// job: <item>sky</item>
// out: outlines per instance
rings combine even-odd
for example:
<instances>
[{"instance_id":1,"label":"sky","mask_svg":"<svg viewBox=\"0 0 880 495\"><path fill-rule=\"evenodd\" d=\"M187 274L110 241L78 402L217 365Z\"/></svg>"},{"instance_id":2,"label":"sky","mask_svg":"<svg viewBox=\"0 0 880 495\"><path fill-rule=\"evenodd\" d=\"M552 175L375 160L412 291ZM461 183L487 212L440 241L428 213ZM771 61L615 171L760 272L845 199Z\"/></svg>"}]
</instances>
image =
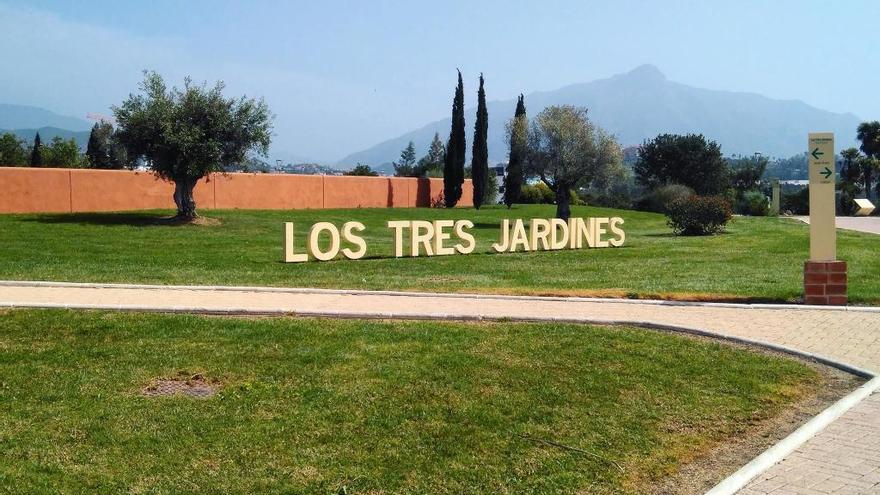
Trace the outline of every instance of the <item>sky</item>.
<instances>
[{"instance_id":1,"label":"sky","mask_svg":"<svg viewBox=\"0 0 880 495\"><path fill-rule=\"evenodd\" d=\"M706 88L759 93L773 98L798 99L824 110L852 113L864 119L880 119L880 66L878 62L880 3L876 0L677 1L587 0L555 1L360 1L90 0L0 1L0 102L38 106L66 115L110 114L110 107L136 91L144 69L157 70L171 84L180 85L187 74L197 81L225 81L228 95L264 97L276 117L271 159L330 162L449 115L458 67L464 75L468 106L474 104L478 73L485 73L487 99L498 100L612 76L650 62L673 81Z\"/></svg>"}]
</instances>

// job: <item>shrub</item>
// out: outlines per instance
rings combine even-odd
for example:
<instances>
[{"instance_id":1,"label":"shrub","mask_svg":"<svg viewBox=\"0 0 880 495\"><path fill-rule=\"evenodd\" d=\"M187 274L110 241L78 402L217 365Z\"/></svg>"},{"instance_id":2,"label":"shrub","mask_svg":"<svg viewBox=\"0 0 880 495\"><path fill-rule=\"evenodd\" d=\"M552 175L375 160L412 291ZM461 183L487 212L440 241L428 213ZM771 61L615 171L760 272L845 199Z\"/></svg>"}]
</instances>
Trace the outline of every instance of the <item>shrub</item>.
<instances>
[{"instance_id":1,"label":"shrub","mask_svg":"<svg viewBox=\"0 0 880 495\"><path fill-rule=\"evenodd\" d=\"M666 214L668 219L667 223L676 235L711 235L721 232L726 224L731 219L732 213L729 202L721 196L701 196L693 195L687 198L679 198L671 202Z\"/></svg>"},{"instance_id":2,"label":"shrub","mask_svg":"<svg viewBox=\"0 0 880 495\"><path fill-rule=\"evenodd\" d=\"M751 190L745 192L739 202L737 210L740 214L752 216L767 216L769 213L769 205L766 197L761 191L755 190Z\"/></svg>"},{"instance_id":3,"label":"shrub","mask_svg":"<svg viewBox=\"0 0 880 495\"><path fill-rule=\"evenodd\" d=\"M636 204L636 209L644 211L649 211L659 213L666 213L671 203L679 199L685 199L695 194L694 190L687 186L675 184L671 184L658 187L640 199Z\"/></svg>"},{"instance_id":4,"label":"shrub","mask_svg":"<svg viewBox=\"0 0 880 495\"><path fill-rule=\"evenodd\" d=\"M540 182L534 185L526 185L522 186L521 199L521 203L526 204L553 204L555 201L555 196L548 186L542 182Z\"/></svg>"},{"instance_id":5,"label":"shrub","mask_svg":"<svg viewBox=\"0 0 880 495\"><path fill-rule=\"evenodd\" d=\"M526 185L522 186L520 199L517 203L526 204L556 204L556 199L555 194L544 182L539 182L533 185ZM569 197L570 205L581 206L586 204L582 198L573 190L569 190Z\"/></svg>"}]
</instances>

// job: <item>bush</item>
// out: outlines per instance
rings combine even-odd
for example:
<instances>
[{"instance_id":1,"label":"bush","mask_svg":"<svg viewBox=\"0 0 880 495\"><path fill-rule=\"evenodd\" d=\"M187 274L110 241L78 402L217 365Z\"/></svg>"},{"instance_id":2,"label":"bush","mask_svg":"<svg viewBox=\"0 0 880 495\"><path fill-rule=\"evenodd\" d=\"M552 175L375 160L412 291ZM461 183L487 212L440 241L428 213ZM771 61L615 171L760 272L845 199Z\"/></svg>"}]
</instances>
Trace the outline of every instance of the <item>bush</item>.
<instances>
[{"instance_id":1,"label":"bush","mask_svg":"<svg viewBox=\"0 0 880 495\"><path fill-rule=\"evenodd\" d=\"M616 182L604 189L595 187L584 188L579 191L579 195L585 204L619 209L633 209L636 202L635 198L639 198L643 193L640 186L637 186L634 181L630 180L626 181L622 180Z\"/></svg>"},{"instance_id":2,"label":"bush","mask_svg":"<svg viewBox=\"0 0 880 495\"><path fill-rule=\"evenodd\" d=\"M522 186L520 199L517 203L526 204L556 204L556 199L555 194L544 182L539 182L533 185L526 185ZM574 190L570 190L569 194L570 200L570 205L575 206L581 206L587 204L578 195Z\"/></svg>"},{"instance_id":3,"label":"bush","mask_svg":"<svg viewBox=\"0 0 880 495\"><path fill-rule=\"evenodd\" d=\"M534 185L523 185L522 188L520 202L524 204L553 204L555 201L555 196L548 186L542 182L540 182Z\"/></svg>"},{"instance_id":4,"label":"bush","mask_svg":"<svg viewBox=\"0 0 880 495\"><path fill-rule=\"evenodd\" d=\"M781 210L784 212L791 212L791 214L800 215L805 215L809 214L809 187L804 187L793 193L783 194L781 198Z\"/></svg>"},{"instance_id":5,"label":"bush","mask_svg":"<svg viewBox=\"0 0 880 495\"><path fill-rule=\"evenodd\" d=\"M677 200L689 198L695 194L694 190L687 186L675 184L671 184L658 187L636 202L636 209L644 211L649 211L659 213L666 213L671 203Z\"/></svg>"},{"instance_id":6,"label":"bush","mask_svg":"<svg viewBox=\"0 0 880 495\"><path fill-rule=\"evenodd\" d=\"M751 190L745 192L739 202L737 210L740 214L752 216L767 216L769 213L769 204L766 197L761 191L755 190Z\"/></svg>"},{"instance_id":7,"label":"bush","mask_svg":"<svg viewBox=\"0 0 880 495\"><path fill-rule=\"evenodd\" d=\"M679 198L671 202L666 215L668 219L667 223L676 235L711 235L721 232L726 224L731 219L732 213L729 202L721 196L701 196L693 195L687 198Z\"/></svg>"}]
</instances>

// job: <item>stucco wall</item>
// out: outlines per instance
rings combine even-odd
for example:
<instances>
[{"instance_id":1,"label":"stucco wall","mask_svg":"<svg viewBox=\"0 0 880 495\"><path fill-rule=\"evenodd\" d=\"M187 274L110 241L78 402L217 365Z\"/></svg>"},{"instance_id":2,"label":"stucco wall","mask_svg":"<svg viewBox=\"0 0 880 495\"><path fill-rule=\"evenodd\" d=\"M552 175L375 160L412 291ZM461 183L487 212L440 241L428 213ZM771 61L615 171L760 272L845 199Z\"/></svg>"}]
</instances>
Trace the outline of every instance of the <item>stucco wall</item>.
<instances>
[{"instance_id":1,"label":"stucco wall","mask_svg":"<svg viewBox=\"0 0 880 495\"><path fill-rule=\"evenodd\" d=\"M197 208L204 209L300 209L378 207L426 207L442 195L442 179L423 179L378 177L232 173L228 174L213 174L199 182L194 191ZM48 169L0 167L0 213L121 211L145 209L173 209L173 184L157 178L148 172L68 169ZM459 206L472 206L472 187L468 179Z\"/></svg>"}]
</instances>

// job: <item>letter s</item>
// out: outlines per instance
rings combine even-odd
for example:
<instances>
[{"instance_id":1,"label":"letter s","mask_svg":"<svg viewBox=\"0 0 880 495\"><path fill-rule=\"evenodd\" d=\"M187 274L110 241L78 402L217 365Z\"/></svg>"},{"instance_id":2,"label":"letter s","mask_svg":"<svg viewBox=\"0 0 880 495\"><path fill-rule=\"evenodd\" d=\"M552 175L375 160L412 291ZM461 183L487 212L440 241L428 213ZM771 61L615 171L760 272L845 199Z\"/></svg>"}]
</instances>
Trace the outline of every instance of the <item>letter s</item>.
<instances>
[{"instance_id":1,"label":"letter s","mask_svg":"<svg viewBox=\"0 0 880 495\"><path fill-rule=\"evenodd\" d=\"M623 245L625 241L625 233L623 229L618 227L618 225L624 225L624 220L619 217L615 217L611 218L609 227L611 232L617 236L617 237L613 239L609 239L609 244L614 247L619 247Z\"/></svg>"},{"instance_id":2,"label":"letter s","mask_svg":"<svg viewBox=\"0 0 880 495\"><path fill-rule=\"evenodd\" d=\"M474 223L469 220L460 220L455 222L454 227L455 235L467 244L458 243L455 247L456 251L461 254L469 254L473 252L475 248L475 237L464 229L470 229L474 227Z\"/></svg>"},{"instance_id":3,"label":"letter s","mask_svg":"<svg viewBox=\"0 0 880 495\"><path fill-rule=\"evenodd\" d=\"M360 222L352 221L354 222L346 222L343 226L342 231L342 235L345 240L359 247L358 250L354 251L348 248L342 249L343 256L353 260L362 258L365 254L367 249L367 245L363 238L351 232L354 230L359 232L365 230L365 226Z\"/></svg>"}]
</instances>

